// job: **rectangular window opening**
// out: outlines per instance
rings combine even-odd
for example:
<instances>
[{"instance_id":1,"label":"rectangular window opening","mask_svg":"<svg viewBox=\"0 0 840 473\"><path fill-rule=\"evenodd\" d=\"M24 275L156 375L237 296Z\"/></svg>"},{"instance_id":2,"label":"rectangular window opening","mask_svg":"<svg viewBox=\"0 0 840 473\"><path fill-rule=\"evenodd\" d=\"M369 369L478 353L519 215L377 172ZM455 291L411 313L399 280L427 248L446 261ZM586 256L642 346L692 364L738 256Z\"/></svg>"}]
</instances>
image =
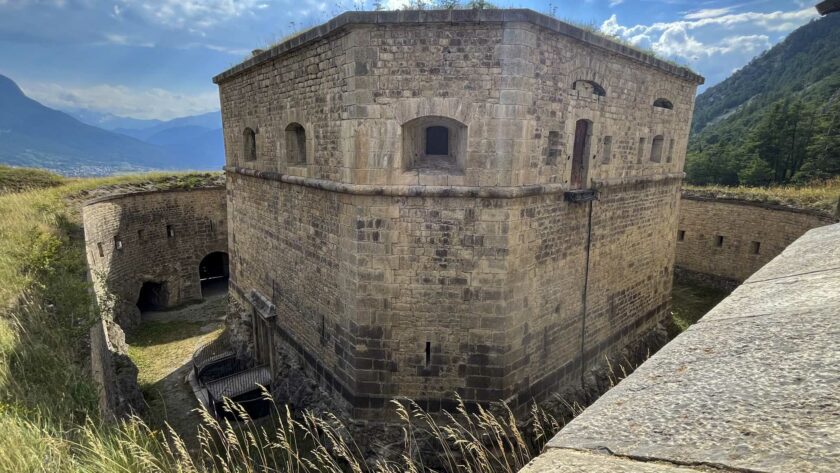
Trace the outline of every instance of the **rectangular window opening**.
<instances>
[{"instance_id":1,"label":"rectangular window opening","mask_svg":"<svg viewBox=\"0 0 840 473\"><path fill-rule=\"evenodd\" d=\"M718 235L716 237L716 246L719 247L723 247L724 240L724 236Z\"/></svg>"},{"instance_id":2,"label":"rectangular window opening","mask_svg":"<svg viewBox=\"0 0 840 473\"><path fill-rule=\"evenodd\" d=\"M100 257L104 257L104 251L103 244L101 243L97 243L98 252Z\"/></svg>"},{"instance_id":3,"label":"rectangular window opening","mask_svg":"<svg viewBox=\"0 0 840 473\"><path fill-rule=\"evenodd\" d=\"M167 233L167 237L170 238L174 237L175 235L174 229L172 225L167 225L166 228Z\"/></svg>"},{"instance_id":4,"label":"rectangular window opening","mask_svg":"<svg viewBox=\"0 0 840 473\"><path fill-rule=\"evenodd\" d=\"M608 163L611 161L612 147L612 136L605 136L603 140L603 144L602 159L603 163Z\"/></svg>"},{"instance_id":5,"label":"rectangular window opening","mask_svg":"<svg viewBox=\"0 0 840 473\"><path fill-rule=\"evenodd\" d=\"M757 241L752 241L751 244L751 253L756 255L760 254L760 247L761 243Z\"/></svg>"},{"instance_id":6,"label":"rectangular window opening","mask_svg":"<svg viewBox=\"0 0 840 473\"><path fill-rule=\"evenodd\" d=\"M678 241L684 241L685 237L685 231L683 230L679 230L678 233Z\"/></svg>"},{"instance_id":7,"label":"rectangular window opening","mask_svg":"<svg viewBox=\"0 0 840 473\"><path fill-rule=\"evenodd\" d=\"M425 344L425 367L429 367L431 363L431 342L427 341Z\"/></svg>"},{"instance_id":8,"label":"rectangular window opening","mask_svg":"<svg viewBox=\"0 0 840 473\"><path fill-rule=\"evenodd\" d=\"M322 313L321 317L320 326L320 340L322 345L326 343L326 332L325 317Z\"/></svg>"},{"instance_id":9,"label":"rectangular window opening","mask_svg":"<svg viewBox=\"0 0 840 473\"><path fill-rule=\"evenodd\" d=\"M144 240L144 231L143 229L139 229L137 232L139 242Z\"/></svg>"},{"instance_id":10,"label":"rectangular window opening","mask_svg":"<svg viewBox=\"0 0 840 473\"><path fill-rule=\"evenodd\" d=\"M123 248L123 244L121 240L118 236L115 236L114 239L114 246L116 250L122 250Z\"/></svg>"},{"instance_id":11,"label":"rectangular window opening","mask_svg":"<svg viewBox=\"0 0 840 473\"><path fill-rule=\"evenodd\" d=\"M637 153L637 162L640 163L643 161L646 139L642 137L642 138L639 139L639 143Z\"/></svg>"}]
</instances>

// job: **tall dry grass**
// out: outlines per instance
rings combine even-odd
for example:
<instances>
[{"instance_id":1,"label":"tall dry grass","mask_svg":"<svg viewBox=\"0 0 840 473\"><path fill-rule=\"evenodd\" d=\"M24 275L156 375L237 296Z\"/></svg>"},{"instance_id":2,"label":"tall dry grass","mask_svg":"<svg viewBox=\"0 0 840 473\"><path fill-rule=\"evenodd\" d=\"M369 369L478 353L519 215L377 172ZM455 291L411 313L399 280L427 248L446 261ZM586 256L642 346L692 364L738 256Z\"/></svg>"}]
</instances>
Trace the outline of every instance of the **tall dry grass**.
<instances>
[{"instance_id":1,"label":"tall dry grass","mask_svg":"<svg viewBox=\"0 0 840 473\"><path fill-rule=\"evenodd\" d=\"M684 190L712 197L738 199L790 206L796 208L816 210L831 215L836 213L840 207L840 175L829 180L816 182L806 185L790 185L763 187L729 186L712 185L708 186L697 186L685 185Z\"/></svg>"}]
</instances>

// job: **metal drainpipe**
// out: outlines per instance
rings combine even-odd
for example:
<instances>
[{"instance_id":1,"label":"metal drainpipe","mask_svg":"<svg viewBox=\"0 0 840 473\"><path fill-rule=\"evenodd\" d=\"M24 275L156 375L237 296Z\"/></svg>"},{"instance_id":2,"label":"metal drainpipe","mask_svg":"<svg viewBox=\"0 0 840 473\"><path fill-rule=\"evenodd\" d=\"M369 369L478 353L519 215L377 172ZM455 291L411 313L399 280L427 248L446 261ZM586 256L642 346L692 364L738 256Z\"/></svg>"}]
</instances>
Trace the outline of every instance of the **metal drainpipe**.
<instances>
[{"instance_id":1,"label":"metal drainpipe","mask_svg":"<svg viewBox=\"0 0 840 473\"><path fill-rule=\"evenodd\" d=\"M585 356L585 333L587 309L587 297L589 278L590 252L591 250L592 223L593 205L594 201L588 201L588 210L587 233L585 249L586 251L585 262L584 285L582 293L582 319L581 328L580 367L580 372L581 388L584 384Z\"/></svg>"}]
</instances>

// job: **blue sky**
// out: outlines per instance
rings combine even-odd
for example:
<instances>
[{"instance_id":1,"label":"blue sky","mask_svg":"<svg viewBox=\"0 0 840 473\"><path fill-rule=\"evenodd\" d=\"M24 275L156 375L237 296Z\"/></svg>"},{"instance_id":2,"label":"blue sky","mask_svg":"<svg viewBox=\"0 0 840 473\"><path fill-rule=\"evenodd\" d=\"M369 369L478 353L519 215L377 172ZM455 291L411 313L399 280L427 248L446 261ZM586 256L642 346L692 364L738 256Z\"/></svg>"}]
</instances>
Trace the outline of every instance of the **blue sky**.
<instances>
[{"instance_id":1,"label":"blue sky","mask_svg":"<svg viewBox=\"0 0 840 473\"><path fill-rule=\"evenodd\" d=\"M137 118L167 119L218 109L218 95L210 77L243 60L253 48L264 46L294 31L320 23L347 9L370 9L370 2L303 0L0 0L0 74L11 76L31 97L58 109L83 108ZM687 65L706 77L709 85L717 83L800 26L817 17L813 1L797 0L560 0L549 2L526 0L494 0L499 6L529 8L565 19L587 23ZM400 7L406 0L383 0L386 7Z\"/></svg>"}]
</instances>

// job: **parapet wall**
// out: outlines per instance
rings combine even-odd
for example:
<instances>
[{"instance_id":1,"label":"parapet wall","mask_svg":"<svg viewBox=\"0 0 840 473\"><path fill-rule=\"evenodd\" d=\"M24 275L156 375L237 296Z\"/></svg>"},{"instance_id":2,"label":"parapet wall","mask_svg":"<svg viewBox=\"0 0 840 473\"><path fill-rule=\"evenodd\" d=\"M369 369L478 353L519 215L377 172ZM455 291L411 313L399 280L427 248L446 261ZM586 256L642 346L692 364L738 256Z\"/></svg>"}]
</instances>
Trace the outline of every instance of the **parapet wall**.
<instances>
[{"instance_id":1,"label":"parapet wall","mask_svg":"<svg viewBox=\"0 0 840 473\"><path fill-rule=\"evenodd\" d=\"M624 472L655 473L745 472L840 472L840 438L837 434L837 415L840 410L840 353L836 328L840 307L840 223L810 230L752 276L694 325L673 340L567 425L548 444L543 454L523 469L522 473L591 473Z\"/></svg>"},{"instance_id":2,"label":"parapet wall","mask_svg":"<svg viewBox=\"0 0 840 473\"><path fill-rule=\"evenodd\" d=\"M88 264L100 305L106 311L112 311L114 319L125 329L129 329L139 321L138 299L145 282L160 284L160 306L170 307L202 299L199 266L203 258L213 252L227 252L227 222L225 189L221 187L186 190L150 191L107 197L90 202L83 208L83 216Z\"/></svg>"},{"instance_id":3,"label":"parapet wall","mask_svg":"<svg viewBox=\"0 0 840 473\"><path fill-rule=\"evenodd\" d=\"M830 224L837 220L818 212L758 202L729 199L718 199L694 195L684 192L680 204L676 249L676 267L690 275L702 277L719 285L734 287L778 255L794 241L810 229Z\"/></svg>"},{"instance_id":4,"label":"parapet wall","mask_svg":"<svg viewBox=\"0 0 840 473\"><path fill-rule=\"evenodd\" d=\"M117 324L104 320L99 320L90 330L91 360L91 372L98 389L100 411L106 419L112 420L122 418L133 413L139 413L145 407L142 394L137 383L137 367L128 357L124 333Z\"/></svg>"}]
</instances>

